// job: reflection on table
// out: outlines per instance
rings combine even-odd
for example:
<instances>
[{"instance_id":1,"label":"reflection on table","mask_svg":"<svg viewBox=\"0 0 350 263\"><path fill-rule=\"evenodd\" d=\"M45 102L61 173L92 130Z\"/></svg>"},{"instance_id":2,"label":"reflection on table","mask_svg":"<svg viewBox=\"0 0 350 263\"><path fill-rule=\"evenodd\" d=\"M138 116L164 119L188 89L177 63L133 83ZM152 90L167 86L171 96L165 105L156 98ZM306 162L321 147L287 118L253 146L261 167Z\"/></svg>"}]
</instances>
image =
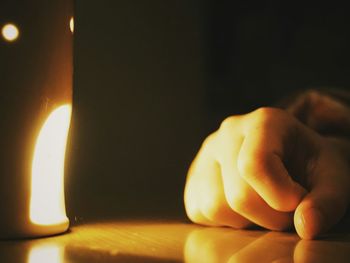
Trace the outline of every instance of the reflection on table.
<instances>
[{"instance_id":1,"label":"reflection on table","mask_svg":"<svg viewBox=\"0 0 350 263\"><path fill-rule=\"evenodd\" d=\"M63 235L38 239L0 241L0 254L1 262L16 262L37 263L48 262L52 263L75 262L184 262L190 263L199 262L349 262L350 256L350 234L346 233L335 234L325 239L312 241L300 240L296 233L285 233L256 230L245 231L226 228L219 228L203 227L183 222L139 221L108 221L110 222L89 223L73 226L69 232Z\"/></svg>"}]
</instances>

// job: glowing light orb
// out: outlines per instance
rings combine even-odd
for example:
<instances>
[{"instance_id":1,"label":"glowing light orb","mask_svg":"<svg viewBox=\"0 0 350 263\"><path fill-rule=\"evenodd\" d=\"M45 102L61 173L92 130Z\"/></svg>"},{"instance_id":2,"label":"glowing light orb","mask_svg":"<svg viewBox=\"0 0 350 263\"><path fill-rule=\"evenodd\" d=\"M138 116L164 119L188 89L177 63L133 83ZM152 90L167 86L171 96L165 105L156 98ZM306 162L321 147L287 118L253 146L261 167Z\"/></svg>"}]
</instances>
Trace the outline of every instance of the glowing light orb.
<instances>
[{"instance_id":1,"label":"glowing light orb","mask_svg":"<svg viewBox=\"0 0 350 263\"><path fill-rule=\"evenodd\" d=\"M15 41L19 36L19 30L17 26L13 24L9 23L10 24L7 24L2 27L2 32L1 30L2 36L6 41L11 42Z\"/></svg>"},{"instance_id":2,"label":"glowing light orb","mask_svg":"<svg viewBox=\"0 0 350 263\"><path fill-rule=\"evenodd\" d=\"M74 33L74 17L71 17L69 23L69 25L71 33Z\"/></svg>"}]
</instances>

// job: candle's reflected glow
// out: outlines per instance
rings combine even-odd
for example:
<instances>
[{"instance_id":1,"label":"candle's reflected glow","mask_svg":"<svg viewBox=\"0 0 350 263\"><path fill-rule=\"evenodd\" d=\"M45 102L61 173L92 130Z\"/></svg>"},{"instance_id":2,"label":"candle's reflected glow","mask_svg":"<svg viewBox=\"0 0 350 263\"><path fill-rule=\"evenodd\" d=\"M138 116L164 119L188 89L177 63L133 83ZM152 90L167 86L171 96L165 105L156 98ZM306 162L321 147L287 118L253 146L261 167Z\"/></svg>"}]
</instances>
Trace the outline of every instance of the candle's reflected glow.
<instances>
[{"instance_id":1,"label":"candle's reflected glow","mask_svg":"<svg viewBox=\"0 0 350 263\"><path fill-rule=\"evenodd\" d=\"M64 193L64 167L65 151L71 115L71 105L63 105L53 111L47 119L40 131L35 147L32 168L31 198L30 203L30 220L34 223L40 225L50 225L62 223L67 221L65 210Z\"/></svg>"},{"instance_id":2,"label":"candle's reflected glow","mask_svg":"<svg viewBox=\"0 0 350 263\"><path fill-rule=\"evenodd\" d=\"M2 27L2 32L1 30L2 36L6 41L11 42L15 41L19 36L19 30L17 26L13 24L9 23Z\"/></svg>"},{"instance_id":3,"label":"candle's reflected glow","mask_svg":"<svg viewBox=\"0 0 350 263\"><path fill-rule=\"evenodd\" d=\"M69 25L71 33L74 33L74 17L71 17L69 23Z\"/></svg>"},{"instance_id":4,"label":"candle's reflected glow","mask_svg":"<svg viewBox=\"0 0 350 263\"><path fill-rule=\"evenodd\" d=\"M56 245L47 245L43 246L39 246L33 247L30 251L28 258L28 263L42 263L46 262L55 263L63 263L63 249Z\"/></svg>"}]
</instances>

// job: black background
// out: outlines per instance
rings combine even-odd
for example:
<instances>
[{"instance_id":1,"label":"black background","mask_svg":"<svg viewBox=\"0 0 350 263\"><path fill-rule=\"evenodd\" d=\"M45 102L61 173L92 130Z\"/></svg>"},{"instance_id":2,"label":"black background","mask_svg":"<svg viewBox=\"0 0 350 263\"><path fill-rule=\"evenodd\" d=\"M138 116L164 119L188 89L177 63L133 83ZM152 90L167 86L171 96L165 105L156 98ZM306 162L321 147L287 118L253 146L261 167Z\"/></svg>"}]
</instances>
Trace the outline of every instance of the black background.
<instances>
[{"instance_id":1,"label":"black background","mask_svg":"<svg viewBox=\"0 0 350 263\"><path fill-rule=\"evenodd\" d=\"M346 6L331 3L306 6L293 1L213 1L186 0L170 1L155 0L147 1L77 0L75 7L75 40L74 107L71 137L66 168L66 191L68 212L71 218L104 217L160 216L183 215L182 193L187 169L205 136L216 128L225 116L247 112L264 105L270 105L295 90L324 86L349 87L350 79L349 53L350 39L350 23Z\"/></svg>"}]
</instances>

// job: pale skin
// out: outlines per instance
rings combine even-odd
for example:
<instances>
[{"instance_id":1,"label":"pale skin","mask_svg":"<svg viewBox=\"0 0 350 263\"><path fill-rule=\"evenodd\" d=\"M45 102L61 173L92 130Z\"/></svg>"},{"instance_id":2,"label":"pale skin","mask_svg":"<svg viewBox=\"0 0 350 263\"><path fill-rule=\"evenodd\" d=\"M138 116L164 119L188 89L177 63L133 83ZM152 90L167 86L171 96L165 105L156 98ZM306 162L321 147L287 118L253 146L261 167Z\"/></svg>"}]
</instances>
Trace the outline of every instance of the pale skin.
<instances>
[{"instance_id":1,"label":"pale skin","mask_svg":"<svg viewBox=\"0 0 350 263\"><path fill-rule=\"evenodd\" d=\"M348 154L344 149L350 145L348 139L325 136L300 121L288 111L274 108L261 108L247 114L229 117L223 121L219 129L207 137L199 151L188 172L184 195L185 208L188 216L195 223L211 226L227 226L242 229L257 225L267 229L280 231L289 229L294 226L299 236L306 239L313 239L324 233L337 223L344 215L350 201L350 170Z\"/></svg>"}]
</instances>

